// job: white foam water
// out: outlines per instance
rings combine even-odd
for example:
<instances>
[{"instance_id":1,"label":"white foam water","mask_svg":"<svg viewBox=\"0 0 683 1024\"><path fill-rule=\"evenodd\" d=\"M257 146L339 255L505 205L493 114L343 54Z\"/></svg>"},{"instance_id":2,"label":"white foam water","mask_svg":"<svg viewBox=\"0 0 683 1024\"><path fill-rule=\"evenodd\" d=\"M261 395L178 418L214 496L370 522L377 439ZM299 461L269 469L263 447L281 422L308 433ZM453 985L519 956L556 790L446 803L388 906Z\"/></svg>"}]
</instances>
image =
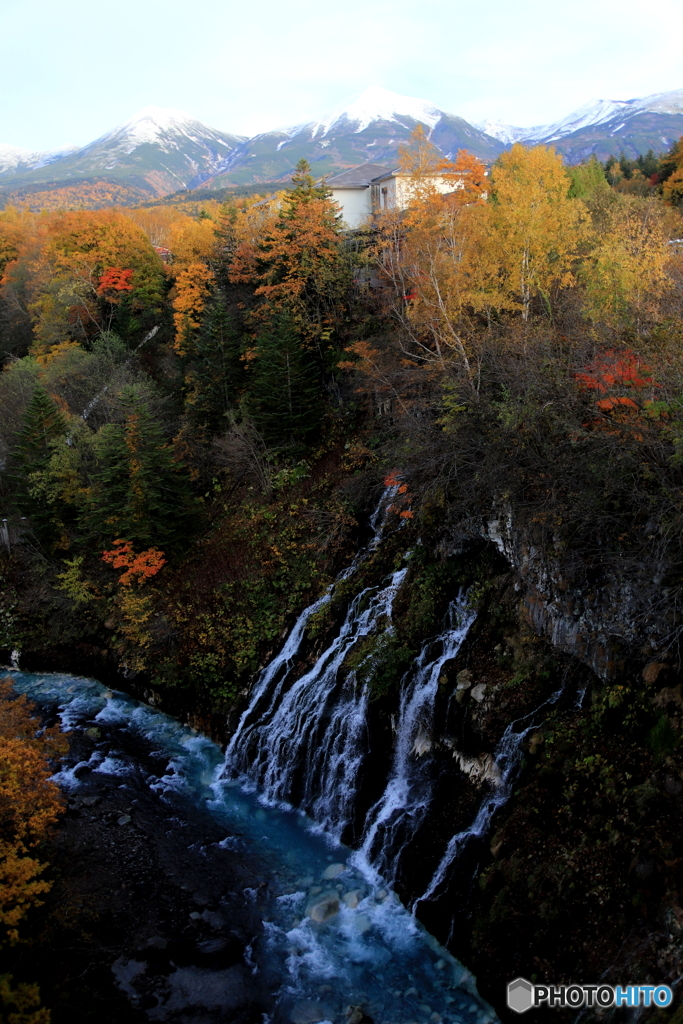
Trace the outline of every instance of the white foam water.
<instances>
[{"instance_id":1,"label":"white foam water","mask_svg":"<svg viewBox=\"0 0 683 1024\"><path fill-rule=\"evenodd\" d=\"M146 785L163 800L166 792L181 792L226 828L225 849L237 847L259 865L272 897L266 908L263 935L250 954L253 969L277 978L276 1020L306 1019L331 1022L343 1020L346 1006L358 1006L378 1024L411 1024L437 1014L444 1024L485 1024L496 1019L492 1010L478 997L472 976L436 942L380 882L373 885L350 863L351 851L330 838L316 834L312 821L300 813L261 804L257 797L225 777L223 756L218 746L177 721L119 692L112 692L93 680L61 675L38 675L11 671L15 687L40 704L58 707L61 721L74 729L86 729L95 724L112 729L128 730L147 740L156 756L166 755L166 767L157 775L146 776ZM79 787L78 767L120 773L119 759L115 751L107 757L99 755L55 777L72 791ZM316 921L311 905L322 898L332 900L331 916L323 922Z\"/></svg>"},{"instance_id":2,"label":"white foam water","mask_svg":"<svg viewBox=\"0 0 683 1024\"><path fill-rule=\"evenodd\" d=\"M456 656L475 618L475 612L469 607L466 593L461 593L456 601L451 603L448 613L448 628L440 635L423 646L414 666L404 677L396 732L393 764L386 788L381 798L368 812L361 848L354 858L358 866L394 881L401 853L424 821L432 798L432 787L429 774L422 769L421 759L431 748L434 711L441 673L445 663Z\"/></svg>"}]
</instances>

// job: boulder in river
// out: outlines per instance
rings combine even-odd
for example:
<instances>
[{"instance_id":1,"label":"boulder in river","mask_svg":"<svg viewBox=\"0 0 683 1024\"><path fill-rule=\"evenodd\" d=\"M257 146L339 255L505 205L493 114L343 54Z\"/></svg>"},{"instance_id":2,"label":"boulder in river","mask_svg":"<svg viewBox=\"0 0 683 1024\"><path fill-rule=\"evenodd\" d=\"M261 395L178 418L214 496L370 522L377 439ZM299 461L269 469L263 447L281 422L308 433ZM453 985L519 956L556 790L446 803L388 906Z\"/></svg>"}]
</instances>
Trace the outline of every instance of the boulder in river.
<instances>
[{"instance_id":1,"label":"boulder in river","mask_svg":"<svg viewBox=\"0 0 683 1024\"><path fill-rule=\"evenodd\" d=\"M337 892L325 894L315 899L308 907L307 913L310 918L317 923L323 923L338 914L340 909L340 904Z\"/></svg>"},{"instance_id":2,"label":"boulder in river","mask_svg":"<svg viewBox=\"0 0 683 1024\"><path fill-rule=\"evenodd\" d=\"M331 880L337 877L346 869L346 865L342 863L332 863L323 871L322 878L325 880Z\"/></svg>"}]
</instances>

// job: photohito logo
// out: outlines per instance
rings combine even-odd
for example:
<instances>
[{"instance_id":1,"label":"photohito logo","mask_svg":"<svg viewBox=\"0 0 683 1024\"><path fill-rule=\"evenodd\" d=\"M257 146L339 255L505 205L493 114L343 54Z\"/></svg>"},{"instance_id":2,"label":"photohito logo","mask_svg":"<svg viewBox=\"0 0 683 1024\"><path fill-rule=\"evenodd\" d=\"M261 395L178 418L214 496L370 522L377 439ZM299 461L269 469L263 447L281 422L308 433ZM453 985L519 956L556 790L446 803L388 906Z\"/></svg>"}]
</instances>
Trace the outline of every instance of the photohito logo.
<instances>
[{"instance_id":1,"label":"photohito logo","mask_svg":"<svg viewBox=\"0 0 683 1024\"><path fill-rule=\"evenodd\" d=\"M507 997L507 1004L510 1009L518 1013L523 1013L533 1008L543 1005L556 1008L579 1008L584 1006L606 1008L614 1006L639 1007L665 1007L670 1005L673 999L673 994L669 985L629 985L625 986L597 985L571 985L561 986L533 984L524 978L520 977L508 984Z\"/></svg>"}]
</instances>

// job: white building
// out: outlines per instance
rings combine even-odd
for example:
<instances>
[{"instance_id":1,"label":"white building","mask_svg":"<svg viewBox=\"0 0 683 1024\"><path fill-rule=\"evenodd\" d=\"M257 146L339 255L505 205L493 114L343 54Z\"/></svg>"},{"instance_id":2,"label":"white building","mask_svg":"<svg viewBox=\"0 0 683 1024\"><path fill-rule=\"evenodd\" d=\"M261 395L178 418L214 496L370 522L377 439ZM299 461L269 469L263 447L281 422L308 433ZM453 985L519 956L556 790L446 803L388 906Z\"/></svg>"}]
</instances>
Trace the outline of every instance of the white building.
<instances>
[{"instance_id":1,"label":"white building","mask_svg":"<svg viewBox=\"0 0 683 1024\"><path fill-rule=\"evenodd\" d=\"M343 222L346 228L354 230L370 223L371 217L382 210L395 208L404 209L408 206L412 197L412 186L409 176L401 173L399 169L393 169L372 163L367 163L348 169L326 180L331 193L332 198L340 208ZM454 183L436 175L433 184L437 192L444 194L454 191Z\"/></svg>"},{"instance_id":2,"label":"white building","mask_svg":"<svg viewBox=\"0 0 683 1024\"><path fill-rule=\"evenodd\" d=\"M340 208L344 225L349 229L357 229L368 223L375 208L372 201L372 183L377 176L390 175L392 171L388 167L373 163L367 163L348 169L326 180L331 193L332 198Z\"/></svg>"}]
</instances>

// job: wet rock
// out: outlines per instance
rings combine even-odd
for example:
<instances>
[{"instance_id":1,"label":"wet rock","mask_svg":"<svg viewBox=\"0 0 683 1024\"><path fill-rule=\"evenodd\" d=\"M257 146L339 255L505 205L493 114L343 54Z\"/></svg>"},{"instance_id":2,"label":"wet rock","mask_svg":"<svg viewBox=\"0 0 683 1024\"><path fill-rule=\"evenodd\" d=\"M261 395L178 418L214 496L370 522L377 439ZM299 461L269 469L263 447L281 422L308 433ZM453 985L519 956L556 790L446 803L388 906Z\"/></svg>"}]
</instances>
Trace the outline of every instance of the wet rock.
<instances>
[{"instance_id":1,"label":"wet rock","mask_svg":"<svg viewBox=\"0 0 683 1024\"><path fill-rule=\"evenodd\" d=\"M156 949L165 950L168 945L168 940L162 936L154 936L149 939L147 943L147 947Z\"/></svg>"},{"instance_id":2,"label":"wet rock","mask_svg":"<svg viewBox=\"0 0 683 1024\"><path fill-rule=\"evenodd\" d=\"M339 875L346 869L346 865L342 863L331 863L325 870L322 875L323 880L331 880L335 878Z\"/></svg>"},{"instance_id":3,"label":"wet rock","mask_svg":"<svg viewBox=\"0 0 683 1024\"><path fill-rule=\"evenodd\" d=\"M204 910L201 915L201 919L207 923L215 930L220 930L226 927L226 921L222 914L215 911L208 910Z\"/></svg>"},{"instance_id":4,"label":"wet rock","mask_svg":"<svg viewBox=\"0 0 683 1024\"><path fill-rule=\"evenodd\" d=\"M472 684L473 672L469 669L463 669L457 673L456 677L457 689L460 690L465 690L470 688Z\"/></svg>"},{"instance_id":5,"label":"wet rock","mask_svg":"<svg viewBox=\"0 0 683 1024\"><path fill-rule=\"evenodd\" d=\"M679 796L683 790L683 783L671 774L667 774L664 779L663 786L666 792L670 795L675 796Z\"/></svg>"},{"instance_id":6,"label":"wet rock","mask_svg":"<svg viewBox=\"0 0 683 1024\"><path fill-rule=\"evenodd\" d=\"M487 688L487 684L481 683L473 687L470 692L473 699L480 703L484 700L484 696Z\"/></svg>"},{"instance_id":7,"label":"wet rock","mask_svg":"<svg viewBox=\"0 0 683 1024\"><path fill-rule=\"evenodd\" d=\"M348 892L343 896L343 901L348 908L355 909L363 898L361 890L356 889Z\"/></svg>"},{"instance_id":8,"label":"wet rock","mask_svg":"<svg viewBox=\"0 0 683 1024\"><path fill-rule=\"evenodd\" d=\"M101 801L101 796L87 796L81 798L80 803L85 807L93 807L98 805Z\"/></svg>"},{"instance_id":9,"label":"wet rock","mask_svg":"<svg viewBox=\"0 0 683 1024\"><path fill-rule=\"evenodd\" d=\"M316 895L322 892L322 887L317 885L316 886L312 886L309 891L310 895Z\"/></svg>"},{"instance_id":10,"label":"wet rock","mask_svg":"<svg viewBox=\"0 0 683 1024\"><path fill-rule=\"evenodd\" d=\"M666 665L662 662L653 661L646 665L642 672L642 680L648 685L653 685L657 680L660 674Z\"/></svg>"},{"instance_id":11,"label":"wet rock","mask_svg":"<svg viewBox=\"0 0 683 1024\"><path fill-rule=\"evenodd\" d=\"M128 824L132 820L130 814L122 814L117 820L118 825L124 825Z\"/></svg>"},{"instance_id":12,"label":"wet rock","mask_svg":"<svg viewBox=\"0 0 683 1024\"><path fill-rule=\"evenodd\" d=\"M529 752L532 756L536 755L545 742L544 733L537 731L530 736L528 748Z\"/></svg>"},{"instance_id":13,"label":"wet rock","mask_svg":"<svg viewBox=\"0 0 683 1024\"><path fill-rule=\"evenodd\" d=\"M364 1016L363 1010L359 1007L350 1007L347 1008L347 1020L346 1024L362 1024Z\"/></svg>"},{"instance_id":14,"label":"wet rock","mask_svg":"<svg viewBox=\"0 0 683 1024\"><path fill-rule=\"evenodd\" d=\"M310 1002L302 1002L295 1005L290 1014L289 1020L294 1024L317 1024L327 1019L327 1014L321 1006Z\"/></svg>"},{"instance_id":15,"label":"wet rock","mask_svg":"<svg viewBox=\"0 0 683 1024\"><path fill-rule=\"evenodd\" d=\"M100 728L96 727L91 727L86 729L84 734L89 738L95 742L101 739L102 733Z\"/></svg>"},{"instance_id":16,"label":"wet rock","mask_svg":"<svg viewBox=\"0 0 683 1024\"><path fill-rule=\"evenodd\" d=\"M310 918L317 923L323 923L338 914L340 909L340 905L338 893L323 895L310 904L307 913Z\"/></svg>"}]
</instances>

